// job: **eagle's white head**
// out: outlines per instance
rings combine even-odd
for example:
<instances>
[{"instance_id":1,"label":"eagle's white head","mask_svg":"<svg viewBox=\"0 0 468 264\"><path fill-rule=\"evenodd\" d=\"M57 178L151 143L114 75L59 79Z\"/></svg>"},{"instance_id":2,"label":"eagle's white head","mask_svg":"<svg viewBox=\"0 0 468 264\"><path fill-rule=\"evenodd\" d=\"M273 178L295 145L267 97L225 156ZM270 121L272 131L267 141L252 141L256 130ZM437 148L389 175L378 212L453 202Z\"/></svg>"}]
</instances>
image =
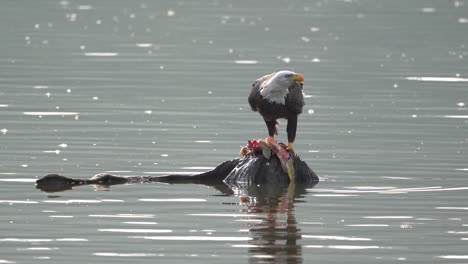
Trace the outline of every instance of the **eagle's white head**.
<instances>
[{"instance_id":1,"label":"eagle's white head","mask_svg":"<svg viewBox=\"0 0 468 264\"><path fill-rule=\"evenodd\" d=\"M262 97L269 101L273 103L285 104L285 100L288 93L288 87L292 85L292 84L296 82L300 82L304 81L304 77L300 74L290 71L280 71L275 73L272 77L264 81L261 85L260 93Z\"/></svg>"}]
</instances>

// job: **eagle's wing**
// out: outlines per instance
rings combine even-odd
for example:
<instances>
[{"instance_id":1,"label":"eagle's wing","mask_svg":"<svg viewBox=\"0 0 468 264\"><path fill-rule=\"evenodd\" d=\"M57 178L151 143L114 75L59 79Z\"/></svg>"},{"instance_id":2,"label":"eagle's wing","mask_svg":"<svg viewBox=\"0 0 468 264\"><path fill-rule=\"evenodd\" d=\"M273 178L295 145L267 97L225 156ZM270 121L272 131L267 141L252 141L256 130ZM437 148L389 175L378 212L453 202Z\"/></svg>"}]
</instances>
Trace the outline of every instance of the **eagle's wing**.
<instances>
[{"instance_id":1,"label":"eagle's wing","mask_svg":"<svg viewBox=\"0 0 468 264\"><path fill-rule=\"evenodd\" d=\"M256 80L252 85L250 93L248 97L248 101L253 111L258 111L257 106L259 104L260 104L262 98L260 93L261 85L263 82L271 78L276 72L264 76Z\"/></svg>"},{"instance_id":2,"label":"eagle's wing","mask_svg":"<svg viewBox=\"0 0 468 264\"><path fill-rule=\"evenodd\" d=\"M305 103L304 102L303 94L302 89L303 84L301 83L295 83L288 87L289 93L288 91L288 95L286 98L286 105L288 109L291 113L299 114L302 113L302 110Z\"/></svg>"},{"instance_id":3,"label":"eagle's wing","mask_svg":"<svg viewBox=\"0 0 468 264\"><path fill-rule=\"evenodd\" d=\"M250 106L251 106L252 111L257 111L257 102L256 104L257 99L260 95L260 86L261 82L257 82L259 81L257 79L252 85L250 93L248 97L248 101Z\"/></svg>"}]
</instances>

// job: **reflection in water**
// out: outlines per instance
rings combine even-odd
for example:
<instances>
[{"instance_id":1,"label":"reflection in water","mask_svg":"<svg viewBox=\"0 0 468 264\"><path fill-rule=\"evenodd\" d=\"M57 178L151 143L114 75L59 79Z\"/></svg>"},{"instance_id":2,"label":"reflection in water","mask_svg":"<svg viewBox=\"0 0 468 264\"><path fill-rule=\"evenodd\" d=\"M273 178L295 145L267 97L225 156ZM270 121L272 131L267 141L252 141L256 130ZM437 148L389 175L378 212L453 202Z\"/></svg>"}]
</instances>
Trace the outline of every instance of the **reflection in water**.
<instances>
[{"instance_id":1,"label":"reflection in water","mask_svg":"<svg viewBox=\"0 0 468 264\"><path fill-rule=\"evenodd\" d=\"M241 212L254 215L253 219L257 219L261 221L250 222L248 232L252 240L248 241L249 244L248 249L250 254L249 263L302 263L302 248L298 241L302 236L295 217L294 205L295 199L304 194L306 187L290 185L280 186L276 185L270 186L253 186L231 185L231 187L240 198L242 204L247 207Z\"/></svg>"}]
</instances>

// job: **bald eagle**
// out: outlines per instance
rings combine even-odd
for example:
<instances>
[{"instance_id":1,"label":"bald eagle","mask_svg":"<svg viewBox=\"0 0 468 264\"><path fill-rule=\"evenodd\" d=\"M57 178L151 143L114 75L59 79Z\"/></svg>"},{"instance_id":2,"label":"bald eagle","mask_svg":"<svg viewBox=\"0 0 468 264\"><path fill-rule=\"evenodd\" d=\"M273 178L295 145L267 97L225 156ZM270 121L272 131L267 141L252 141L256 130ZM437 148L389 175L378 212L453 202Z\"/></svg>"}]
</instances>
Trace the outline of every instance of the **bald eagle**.
<instances>
[{"instance_id":1,"label":"bald eagle","mask_svg":"<svg viewBox=\"0 0 468 264\"><path fill-rule=\"evenodd\" d=\"M277 119L284 118L288 120L287 127L288 149L294 153L293 144L296 136L297 122L298 116L302 111L304 104L302 89L304 78L302 75L291 71L279 71L264 76L258 79L253 83L248 100L253 111L260 113L264 120L268 129L269 136L266 141L274 140L274 135L278 134L277 129L278 124Z\"/></svg>"}]
</instances>

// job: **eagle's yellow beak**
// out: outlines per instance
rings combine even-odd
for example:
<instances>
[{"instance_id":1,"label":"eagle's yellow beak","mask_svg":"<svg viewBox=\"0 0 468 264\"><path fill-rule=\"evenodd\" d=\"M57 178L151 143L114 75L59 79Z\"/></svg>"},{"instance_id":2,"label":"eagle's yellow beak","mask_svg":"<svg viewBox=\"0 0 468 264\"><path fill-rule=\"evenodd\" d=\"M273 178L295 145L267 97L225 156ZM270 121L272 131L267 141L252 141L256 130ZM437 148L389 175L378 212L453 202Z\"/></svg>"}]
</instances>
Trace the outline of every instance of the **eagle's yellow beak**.
<instances>
[{"instance_id":1,"label":"eagle's yellow beak","mask_svg":"<svg viewBox=\"0 0 468 264\"><path fill-rule=\"evenodd\" d=\"M299 74L295 74L292 78L293 81L298 82L303 82L304 80L304 79L303 75Z\"/></svg>"}]
</instances>

